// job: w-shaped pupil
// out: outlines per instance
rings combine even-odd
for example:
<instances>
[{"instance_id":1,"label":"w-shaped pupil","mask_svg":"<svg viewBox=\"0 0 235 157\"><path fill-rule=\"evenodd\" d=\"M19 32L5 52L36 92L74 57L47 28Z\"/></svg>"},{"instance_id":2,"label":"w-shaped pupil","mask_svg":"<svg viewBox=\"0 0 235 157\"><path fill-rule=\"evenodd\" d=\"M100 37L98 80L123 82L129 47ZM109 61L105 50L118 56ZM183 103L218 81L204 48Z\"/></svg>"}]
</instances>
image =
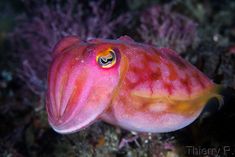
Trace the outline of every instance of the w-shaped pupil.
<instances>
[{"instance_id":1,"label":"w-shaped pupil","mask_svg":"<svg viewBox=\"0 0 235 157\"><path fill-rule=\"evenodd\" d=\"M101 63L105 65L106 64L108 64L113 61L113 60L112 56L111 58L100 58Z\"/></svg>"}]
</instances>

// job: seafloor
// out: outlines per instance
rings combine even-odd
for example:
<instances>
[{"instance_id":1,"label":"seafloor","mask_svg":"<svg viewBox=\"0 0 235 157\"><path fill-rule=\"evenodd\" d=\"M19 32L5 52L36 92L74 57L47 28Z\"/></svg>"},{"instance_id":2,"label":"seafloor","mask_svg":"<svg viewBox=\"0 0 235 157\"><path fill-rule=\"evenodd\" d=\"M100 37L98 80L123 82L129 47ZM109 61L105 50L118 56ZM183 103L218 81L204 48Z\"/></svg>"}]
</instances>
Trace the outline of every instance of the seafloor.
<instances>
[{"instance_id":1,"label":"seafloor","mask_svg":"<svg viewBox=\"0 0 235 157\"><path fill-rule=\"evenodd\" d=\"M34 157L38 156L73 157L160 157L224 157L235 156L235 32L235 0L166 0L100 0L83 1L69 0L44 0L40 1L28 0L0 0L0 157ZM213 100L209 102L204 112L194 123L180 130L174 132L157 134L140 134L136 140L125 144L119 149L120 143L123 139L130 139L136 136L129 132L103 122L98 122L86 129L69 135L61 135L52 130L48 124L45 106L45 91L47 87L46 83L48 66L51 60L51 52L53 47L58 40L67 35L77 35L84 40L98 37L103 38L116 38L122 35L128 35L137 41L152 44L158 47L169 47L175 50L184 58L193 64L215 82L226 87L221 92L224 97L224 104L220 107L217 101Z\"/></svg>"}]
</instances>

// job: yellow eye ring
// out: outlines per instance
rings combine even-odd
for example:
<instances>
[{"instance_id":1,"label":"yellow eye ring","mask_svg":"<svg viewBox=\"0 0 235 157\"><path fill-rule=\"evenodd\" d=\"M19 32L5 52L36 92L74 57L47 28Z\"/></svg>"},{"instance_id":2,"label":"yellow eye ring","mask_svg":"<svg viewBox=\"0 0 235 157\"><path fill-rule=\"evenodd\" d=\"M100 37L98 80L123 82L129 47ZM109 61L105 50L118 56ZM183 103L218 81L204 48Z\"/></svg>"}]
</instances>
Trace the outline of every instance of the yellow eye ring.
<instances>
[{"instance_id":1,"label":"yellow eye ring","mask_svg":"<svg viewBox=\"0 0 235 157\"><path fill-rule=\"evenodd\" d=\"M111 49L107 49L107 50L100 53L96 56L96 62L103 68L109 68L113 66L114 64L115 66L116 60L116 54L114 50L110 48Z\"/></svg>"}]
</instances>

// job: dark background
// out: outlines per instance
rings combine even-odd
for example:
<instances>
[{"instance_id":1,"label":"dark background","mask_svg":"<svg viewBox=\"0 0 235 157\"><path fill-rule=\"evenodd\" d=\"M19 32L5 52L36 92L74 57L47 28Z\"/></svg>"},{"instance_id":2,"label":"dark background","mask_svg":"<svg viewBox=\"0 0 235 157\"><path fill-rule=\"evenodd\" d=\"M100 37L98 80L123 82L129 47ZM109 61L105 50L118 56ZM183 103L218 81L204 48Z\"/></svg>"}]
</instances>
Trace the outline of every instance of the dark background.
<instances>
[{"instance_id":1,"label":"dark background","mask_svg":"<svg viewBox=\"0 0 235 157\"><path fill-rule=\"evenodd\" d=\"M165 156L169 157L178 156L216 156L215 152L220 150L219 156L235 156L235 112L235 91L235 1L231 0L191 0L187 1L181 0L174 1L152 0L129 0L125 1L105 0L98 1L52 0L44 0L40 1L26 0L22 1L16 0L0 0L0 156L6 157L43 156L113 156L135 156L139 157L146 156ZM139 136L136 142L131 142L118 150L118 145L123 138L127 139L134 136L129 132L101 122L96 123L87 129L70 135L60 135L53 131L48 124L45 109L45 96L47 72L48 65L51 60L51 50L57 41L68 35L78 35L84 40L98 37L105 38L116 38L122 35L129 35L136 41L153 44L159 47L169 47L177 51L180 55L193 64L215 82L224 86L224 90L220 92L224 97L224 104L220 108L216 99L210 102L201 116L192 124L183 129L171 133L153 134L151 138L146 134Z\"/></svg>"}]
</instances>

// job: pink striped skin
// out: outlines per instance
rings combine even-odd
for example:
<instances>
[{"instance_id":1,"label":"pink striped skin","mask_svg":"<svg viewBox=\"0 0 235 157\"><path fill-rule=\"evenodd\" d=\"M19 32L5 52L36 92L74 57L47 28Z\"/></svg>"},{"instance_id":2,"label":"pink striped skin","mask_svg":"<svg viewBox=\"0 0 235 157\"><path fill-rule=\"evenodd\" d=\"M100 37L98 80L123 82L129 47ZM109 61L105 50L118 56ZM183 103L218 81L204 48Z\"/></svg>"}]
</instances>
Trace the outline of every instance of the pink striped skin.
<instances>
[{"instance_id":1,"label":"pink striped skin","mask_svg":"<svg viewBox=\"0 0 235 157\"><path fill-rule=\"evenodd\" d=\"M92 124L95 120L100 119L112 124L129 130L143 132L167 132L176 130L186 126L195 120L201 112L207 101L212 97L221 98L217 93L218 87L192 65L176 54L173 50L166 48L158 48L148 45L137 43L127 36L122 37L116 40L95 39L84 42L73 36L64 39L58 43L54 51L54 58L50 68L48 80L47 105L48 116L49 122L55 131L62 133L69 133L77 131ZM108 50L111 49L116 53L116 62L111 68L103 68L97 63L96 56L101 52Z\"/></svg>"},{"instance_id":2,"label":"pink striped skin","mask_svg":"<svg viewBox=\"0 0 235 157\"><path fill-rule=\"evenodd\" d=\"M84 43L78 41L69 45L59 53L57 49L61 49L60 45L56 46L54 58L50 68L48 80L47 109L49 122L53 128L57 131L62 133L66 133L73 132L82 128L94 121L107 107L111 100L113 91L116 87L118 83L119 79L118 65L120 64L119 62L112 68L108 69L110 70L100 68L95 61L96 53L95 49L96 45L88 45ZM67 44L66 42L71 40L72 37L68 37L58 43L63 46Z\"/></svg>"}]
</instances>

